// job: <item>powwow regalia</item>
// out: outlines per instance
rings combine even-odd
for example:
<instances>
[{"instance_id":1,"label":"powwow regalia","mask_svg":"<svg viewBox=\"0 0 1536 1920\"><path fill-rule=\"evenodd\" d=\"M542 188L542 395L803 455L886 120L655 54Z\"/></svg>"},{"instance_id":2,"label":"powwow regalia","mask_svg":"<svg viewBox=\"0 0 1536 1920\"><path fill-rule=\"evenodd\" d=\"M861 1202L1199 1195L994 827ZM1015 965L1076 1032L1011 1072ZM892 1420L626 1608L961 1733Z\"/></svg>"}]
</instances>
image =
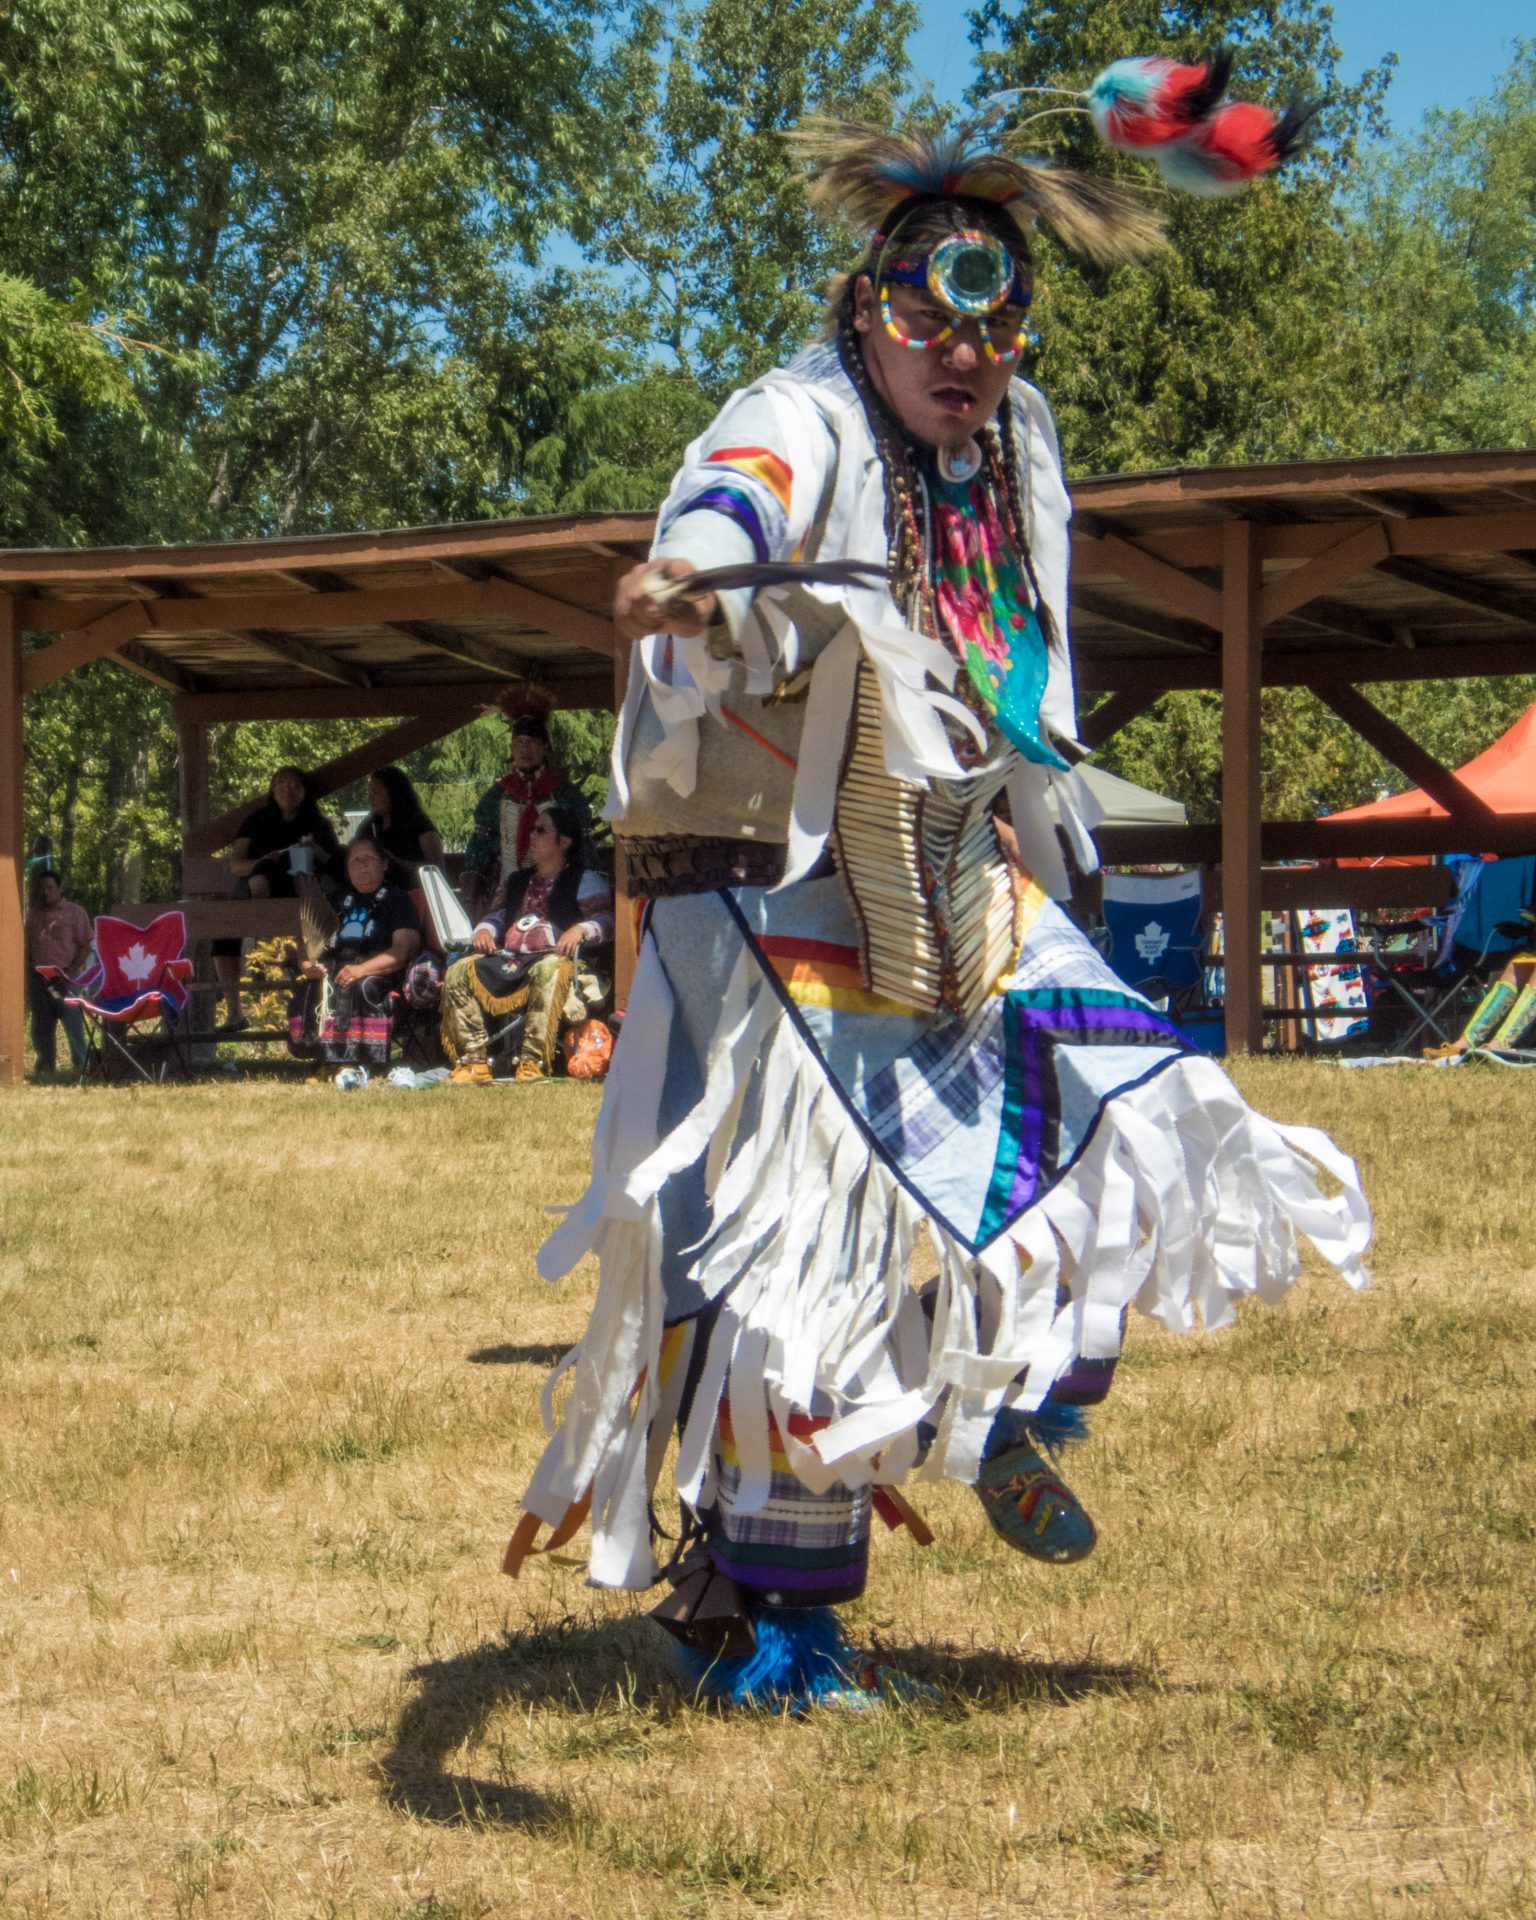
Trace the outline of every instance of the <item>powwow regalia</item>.
<instances>
[{"instance_id":1,"label":"powwow regalia","mask_svg":"<svg viewBox=\"0 0 1536 1920\"><path fill-rule=\"evenodd\" d=\"M1014 377L1031 289L1030 224L1102 262L1140 258L1159 242L1158 223L1123 189L989 148L997 111L941 140L820 122L801 132L816 196L872 233L861 266L833 289L828 339L733 397L689 452L661 511L654 560L745 569L703 633L657 632L638 644L616 744L609 811L648 909L627 1020L596 1130L592 1184L539 1255L550 1279L595 1250L602 1272L589 1328L544 1392L551 1439L527 1492L506 1570L591 1524L591 1580L641 1590L661 1577L653 1497L673 1436L685 1528L658 1616L696 1655L705 1685L736 1700L863 1699L900 1684L850 1651L829 1608L863 1591L873 1514L923 1530L901 1486L946 1477L974 1486L999 1534L1038 1559L1073 1561L1094 1546L1093 1525L1049 1461L1108 1390L1132 1305L1173 1329L1222 1326L1248 1294L1274 1301L1299 1276L1301 1235L1357 1285L1370 1224L1354 1167L1322 1134L1262 1119L1150 1004L1125 989L1057 904L1069 884L1055 820L1083 868L1094 866L1088 803L1064 753L1075 727L1067 627L1068 501L1051 414L1040 392ZM1224 192L1231 174L1204 161L1226 71L1190 101L1189 68L1125 61L1094 85L1093 112L1172 91L1162 140ZM878 583L803 578L805 563L862 561ZM1280 158L1292 123L1254 108L1273 135L1262 164ZM996 389L990 416L967 428L967 404ZM997 819L1010 820L1018 863L1004 861ZM929 402L955 430L920 431ZM926 1235L926 1286L909 1277Z\"/></svg>"}]
</instances>

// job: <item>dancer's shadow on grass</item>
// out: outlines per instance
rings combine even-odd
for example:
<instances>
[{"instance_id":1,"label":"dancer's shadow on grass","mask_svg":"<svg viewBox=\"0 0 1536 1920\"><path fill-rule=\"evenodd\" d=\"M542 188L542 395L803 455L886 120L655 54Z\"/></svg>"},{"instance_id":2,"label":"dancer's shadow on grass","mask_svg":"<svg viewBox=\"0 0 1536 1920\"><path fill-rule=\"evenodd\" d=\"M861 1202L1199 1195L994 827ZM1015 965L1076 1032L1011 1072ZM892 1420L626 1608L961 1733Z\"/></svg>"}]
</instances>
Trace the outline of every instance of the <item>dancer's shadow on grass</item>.
<instances>
[{"instance_id":1,"label":"dancer's shadow on grass","mask_svg":"<svg viewBox=\"0 0 1536 1920\"><path fill-rule=\"evenodd\" d=\"M651 1718L676 1712L682 1703L659 1636L643 1619L593 1623L568 1618L499 1637L469 1651L416 1667L409 1676L416 1686L395 1727L393 1744L379 1766L390 1805L431 1821L536 1828L556 1823L566 1810L561 1800L510 1780L453 1771L449 1762L468 1746L495 1755L479 1744L494 1714L510 1702L574 1709L588 1716L642 1705Z\"/></svg>"},{"instance_id":2,"label":"dancer's shadow on grass","mask_svg":"<svg viewBox=\"0 0 1536 1920\"><path fill-rule=\"evenodd\" d=\"M505 1344L483 1347L470 1352L466 1357L470 1363L480 1365L504 1365L527 1364L550 1368L563 1359L570 1349L569 1344L545 1343L526 1345Z\"/></svg>"},{"instance_id":3,"label":"dancer's shadow on grass","mask_svg":"<svg viewBox=\"0 0 1536 1920\"><path fill-rule=\"evenodd\" d=\"M899 1671L940 1689L955 1706L986 1711L1007 1711L1067 1704L1096 1695L1127 1696L1141 1692L1166 1690L1167 1683L1151 1665L1135 1661L1033 1659L989 1648L958 1649L930 1643L893 1647L882 1642L879 1655Z\"/></svg>"}]
</instances>

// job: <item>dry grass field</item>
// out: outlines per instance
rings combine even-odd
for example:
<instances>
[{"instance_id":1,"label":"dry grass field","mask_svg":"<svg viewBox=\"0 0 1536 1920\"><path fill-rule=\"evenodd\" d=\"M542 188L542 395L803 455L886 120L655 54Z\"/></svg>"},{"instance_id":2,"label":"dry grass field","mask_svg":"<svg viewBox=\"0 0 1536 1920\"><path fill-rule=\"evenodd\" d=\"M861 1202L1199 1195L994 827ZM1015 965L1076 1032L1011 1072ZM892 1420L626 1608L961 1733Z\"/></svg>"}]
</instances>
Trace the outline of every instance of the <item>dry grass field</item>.
<instances>
[{"instance_id":1,"label":"dry grass field","mask_svg":"<svg viewBox=\"0 0 1536 1920\"><path fill-rule=\"evenodd\" d=\"M1244 1068L1244 1090L1279 1117L1324 1125L1363 1162L1379 1213L1375 1290L1358 1300L1325 1273L1223 1335L1178 1342L1138 1322L1117 1390L1071 1475L1101 1525L1101 1550L1079 1569L1039 1569L995 1544L971 1495L950 1487L921 1501L939 1536L926 1553L882 1531L859 1630L946 1691L945 1709L796 1722L694 1710L631 1599L588 1592L579 1566L539 1564L514 1587L496 1569L538 1438L537 1385L583 1321L590 1275L547 1289L532 1270L546 1207L576 1196L596 1097L584 1086L357 1093L271 1084L0 1095L0 1913L10 1920L239 1916L334 1920L718 1916L1282 1916L1526 1920L1536 1913L1536 1500L1532 1266L1536 1082L1492 1071L1355 1073L1284 1060Z\"/></svg>"}]
</instances>

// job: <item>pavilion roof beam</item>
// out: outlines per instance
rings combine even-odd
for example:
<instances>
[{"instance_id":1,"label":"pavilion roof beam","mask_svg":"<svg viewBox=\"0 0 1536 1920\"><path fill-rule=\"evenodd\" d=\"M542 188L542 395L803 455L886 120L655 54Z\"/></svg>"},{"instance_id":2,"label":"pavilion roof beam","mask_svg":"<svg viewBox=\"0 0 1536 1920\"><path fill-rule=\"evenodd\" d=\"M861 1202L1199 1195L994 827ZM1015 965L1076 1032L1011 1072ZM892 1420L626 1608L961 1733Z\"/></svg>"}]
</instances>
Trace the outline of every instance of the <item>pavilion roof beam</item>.
<instances>
[{"instance_id":1,"label":"pavilion roof beam","mask_svg":"<svg viewBox=\"0 0 1536 1920\"><path fill-rule=\"evenodd\" d=\"M1495 585L1444 570L1411 558L1393 557L1381 563L1380 571L1446 599L1529 626L1536 622L1536 595L1523 595Z\"/></svg>"},{"instance_id":2,"label":"pavilion roof beam","mask_svg":"<svg viewBox=\"0 0 1536 1920\"><path fill-rule=\"evenodd\" d=\"M1392 552L1385 524L1379 521L1346 537L1305 563L1261 588L1258 598L1258 620L1264 628L1377 565Z\"/></svg>"},{"instance_id":3,"label":"pavilion roof beam","mask_svg":"<svg viewBox=\"0 0 1536 1920\"><path fill-rule=\"evenodd\" d=\"M1092 514L1080 516L1072 541L1074 564L1081 571L1087 563L1152 593L1175 613L1218 633L1222 627L1221 592L1134 543L1101 518Z\"/></svg>"},{"instance_id":4,"label":"pavilion roof beam","mask_svg":"<svg viewBox=\"0 0 1536 1920\"><path fill-rule=\"evenodd\" d=\"M529 679L532 662L522 660L478 636L451 629L445 630L435 622L388 622L392 631L398 632L419 644L462 662L513 680Z\"/></svg>"},{"instance_id":5,"label":"pavilion roof beam","mask_svg":"<svg viewBox=\"0 0 1536 1920\"><path fill-rule=\"evenodd\" d=\"M1341 493L1340 497L1362 508L1369 514L1394 520L1406 519L1412 517L1414 509L1380 494L1351 490Z\"/></svg>"},{"instance_id":6,"label":"pavilion roof beam","mask_svg":"<svg viewBox=\"0 0 1536 1920\"><path fill-rule=\"evenodd\" d=\"M124 640L150 637L157 633L200 633L258 628L275 632L358 629L401 621L500 618L611 658L615 642L610 620L508 580L495 577L461 586L391 587L316 593L212 595L195 599L167 598L125 606L25 657L23 665L25 691L34 691L119 648Z\"/></svg>"},{"instance_id":7,"label":"pavilion roof beam","mask_svg":"<svg viewBox=\"0 0 1536 1920\"><path fill-rule=\"evenodd\" d=\"M333 683L365 689L374 685L373 677L366 669L337 657L294 635L273 632L260 628L234 628L227 630L310 674Z\"/></svg>"},{"instance_id":8,"label":"pavilion roof beam","mask_svg":"<svg viewBox=\"0 0 1536 1920\"><path fill-rule=\"evenodd\" d=\"M1402 682L1465 678L1484 679L1530 673L1536 653L1536 629L1526 636L1459 646L1442 645L1395 649L1359 648L1311 652L1266 651L1263 680L1266 686L1317 686L1323 683ZM1079 691L1116 691L1152 687L1158 692L1213 689L1221 685L1221 662L1165 655L1104 659L1081 655L1074 664Z\"/></svg>"},{"instance_id":9,"label":"pavilion roof beam","mask_svg":"<svg viewBox=\"0 0 1536 1920\"><path fill-rule=\"evenodd\" d=\"M471 695L460 707L443 708L409 718L311 772L307 780L313 798L323 798L369 773L377 766L395 762L457 729L475 717L476 703ZM215 854L233 838L246 814L262 800L258 792L185 836L185 851L198 857Z\"/></svg>"},{"instance_id":10,"label":"pavilion roof beam","mask_svg":"<svg viewBox=\"0 0 1536 1920\"><path fill-rule=\"evenodd\" d=\"M201 692L203 683L153 648L140 642L128 641L111 657L124 667L165 690L177 695Z\"/></svg>"},{"instance_id":11,"label":"pavilion roof beam","mask_svg":"<svg viewBox=\"0 0 1536 1920\"><path fill-rule=\"evenodd\" d=\"M492 561L484 585L498 587L515 596L525 608L528 625L557 637L569 637L574 630L586 635L585 643L611 655L615 647L615 635L608 609L595 613L573 605L526 584L504 565Z\"/></svg>"},{"instance_id":12,"label":"pavilion roof beam","mask_svg":"<svg viewBox=\"0 0 1536 1920\"><path fill-rule=\"evenodd\" d=\"M1073 585L1070 590L1070 605L1132 634L1161 641L1183 652L1214 655L1217 649L1216 637L1197 624L1150 612L1139 606L1125 607L1103 592L1091 587Z\"/></svg>"},{"instance_id":13,"label":"pavilion roof beam","mask_svg":"<svg viewBox=\"0 0 1536 1920\"><path fill-rule=\"evenodd\" d=\"M1481 834L1497 819L1494 810L1359 691L1347 682L1315 685L1312 692L1393 765L1442 806L1453 819L1464 823L1474 833Z\"/></svg>"},{"instance_id":14,"label":"pavilion roof beam","mask_svg":"<svg viewBox=\"0 0 1536 1920\"><path fill-rule=\"evenodd\" d=\"M1374 647L1392 649L1411 647L1413 643L1411 635L1385 621L1364 613L1345 603L1320 597L1307 603L1303 609L1289 617L1302 624L1325 631Z\"/></svg>"},{"instance_id":15,"label":"pavilion roof beam","mask_svg":"<svg viewBox=\"0 0 1536 1920\"><path fill-rule=\"evenodd\" d=\"M1079 743L1091 754L1163 696L1151 687L1114 693L1080 720L1078 730Z\"/></svg>"}]
</instances>

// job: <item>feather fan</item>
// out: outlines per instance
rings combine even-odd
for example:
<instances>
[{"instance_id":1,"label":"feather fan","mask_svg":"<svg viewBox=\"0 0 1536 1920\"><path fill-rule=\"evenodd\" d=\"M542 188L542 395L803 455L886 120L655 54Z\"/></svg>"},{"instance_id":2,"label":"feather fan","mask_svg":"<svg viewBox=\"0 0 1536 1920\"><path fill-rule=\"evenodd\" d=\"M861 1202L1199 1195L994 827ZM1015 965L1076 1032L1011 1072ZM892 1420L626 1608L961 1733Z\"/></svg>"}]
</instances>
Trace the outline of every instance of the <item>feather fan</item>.
<instances>
[{"instance_id":1,"label":"feather fan","mask_svg":"<svg viewBox=\"0 0 1536 1920\"><path fill-rule=\"evenodd\" d=\"M306 960L318 961L333 943L340 926L339 917L325 896L318 881L312 875L298 875L294 881L298 896L301 939Z\"/></svg>"}]
</instances>

